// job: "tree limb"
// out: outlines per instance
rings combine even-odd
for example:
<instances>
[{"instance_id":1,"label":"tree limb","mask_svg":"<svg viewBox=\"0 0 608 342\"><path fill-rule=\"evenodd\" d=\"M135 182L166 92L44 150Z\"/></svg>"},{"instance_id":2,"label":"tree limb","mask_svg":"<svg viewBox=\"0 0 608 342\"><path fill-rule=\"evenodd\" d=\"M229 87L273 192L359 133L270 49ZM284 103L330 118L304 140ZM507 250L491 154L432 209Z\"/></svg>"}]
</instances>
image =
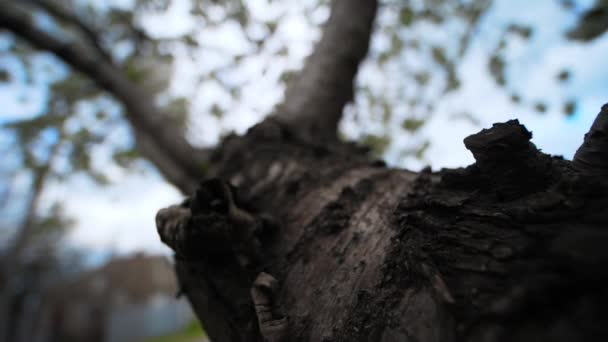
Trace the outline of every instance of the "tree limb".
<instances>
[{"instance_id":1,"label":"tree limb","mask_svg":"<svg viewBox=\"0 0 608 342\"><path fill-rule=\"evenodd\" d=\"M76 70L84 74L90 78L100 87L111 94L124 105L125 116L133 128L137 140L136 144L142 155L154 163L167 180L175 185L183 192L190 192L201 177L207 161L208 154L206 150L197 149L190 145L176 126L168 123L167 116L154 105L152 96L128 79L117 67L93 53L87 48L72 42L63 42L35 26L30 20L28 13L11 3L4 2L0 4L0 27L6 28L36 47L53 53Z\"/></svg>"},{"instance_id":2,"label":"tree limb","mask_svg":"<svg viewBox=\"0 0 608 342\"><path fill-rule=\"evenodd\" d=\"M102 46L97 32L74 14L71 13L65 8L58 3L46 0L24 0L38 6L59 20L63 21L77 28L96 51L101 56L109 62L112 62L112 57Z\"/></svg>"},{"instance_id":3,"label":"tree limb","mask_svg":"<svg viewBox=\"0 0 608 342\"><path fill-rule=\"evenodd\" d=\"M284 101L278 108L275 115L282 121L297 129L306 136L327 139L336 139L337 127L342 115L343 108L353 97L353 82L360 63L367 53L377 7L377 0L333 0L331 8L331 14L326 24L321 39L317 44L314 51L297 77L287 88Z\"/></svg>"}]
</instances>

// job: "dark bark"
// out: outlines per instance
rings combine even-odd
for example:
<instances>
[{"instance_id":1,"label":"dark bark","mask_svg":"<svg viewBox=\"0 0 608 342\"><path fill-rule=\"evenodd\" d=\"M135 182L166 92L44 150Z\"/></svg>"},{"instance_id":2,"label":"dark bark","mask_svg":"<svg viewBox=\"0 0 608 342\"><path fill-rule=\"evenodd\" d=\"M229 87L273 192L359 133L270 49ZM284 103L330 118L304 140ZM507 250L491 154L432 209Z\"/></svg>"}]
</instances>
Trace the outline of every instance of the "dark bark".
<instances>
[{"instance_id":1,"label":"dark bark","mask_svg":"<svg viewBox=\"0 0 608 342\"><path fill-rule=\"evenodd\" d=\"M345 143L323 148L298 140L290 129L269 121L255 127L244 137L227 137L213 159L219 166L216 175L237 187L235 205L259 218L273 216L277 230L248 237L259 251L248 253L234 232L240 230L221 200L213 199L223 197L206 182L184 207L189 213L187 219L160 234L176 251L176 267L183 289L213 341L261 341L250 289L259 272L266 272L278 280L270 317L288 317L287 341L606 341L608 337L606 306L608 302L608 288L603 284L608 276L608 212L608 185L605 180L580 172L572 162L540 153L530 141L531 134L514 120L465 138L465 145L475 155L476 163L463 169L416 173L383 167L382 163L370 161L361 149Z\"/></svg>"}]
</instances>

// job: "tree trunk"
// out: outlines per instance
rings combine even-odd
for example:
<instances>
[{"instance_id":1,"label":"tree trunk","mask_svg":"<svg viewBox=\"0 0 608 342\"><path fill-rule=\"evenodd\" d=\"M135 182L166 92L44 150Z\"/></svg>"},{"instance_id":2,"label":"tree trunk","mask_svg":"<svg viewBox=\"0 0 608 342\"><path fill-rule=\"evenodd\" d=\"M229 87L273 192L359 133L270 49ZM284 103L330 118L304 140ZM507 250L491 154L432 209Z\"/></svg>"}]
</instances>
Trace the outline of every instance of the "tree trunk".
<instances>
[{"instance_id":1,"label":"tree trunk","mask_svg":"<svg viewBox=\"0 0 608 342\"><path fill-rule=\"evenodd\" d=\"M476 163L464 169L414 172L384 167L384 163L370 160L362 149L345 142L323 147L298 139L292 130L268 119L241 137L227 137L212 159L219 167L214 174L237 188L235 199L218 189L217 181L204 181L182 209L186 214L179 216L162 210L157 217L161 238L176 251L176 268L183 289L212 340L216 341L608 341L607 315L608 289L604 283L608 275L607 187L606 180L580 173L572 162L540 153L530 141L531 134L516 121L500 124L465 139L465 145L475 155ZM276 278L279 287L259 285L259 274ZM254 214L255 219L244 220L242 212Z\"/></svg>"}]
</instances>

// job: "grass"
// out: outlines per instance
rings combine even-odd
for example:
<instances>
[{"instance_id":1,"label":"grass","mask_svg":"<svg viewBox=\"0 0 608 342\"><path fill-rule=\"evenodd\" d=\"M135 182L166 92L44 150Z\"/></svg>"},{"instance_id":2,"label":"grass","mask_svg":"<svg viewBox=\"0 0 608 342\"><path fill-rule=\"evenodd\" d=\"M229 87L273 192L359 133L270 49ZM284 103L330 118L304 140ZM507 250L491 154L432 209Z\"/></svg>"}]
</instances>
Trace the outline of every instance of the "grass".
<instances>
[{"instance_id":1,"label":"grass","mask_svg":"<svg viewBox=\"0 0 608 342\"><path fill-rule=\"evenodd\" d=\"M150 338L141 342L192 342L205 341L206 335L199 322L194 320L183 329L177 332L161 336Z\"/></svg>"}]
</instances>

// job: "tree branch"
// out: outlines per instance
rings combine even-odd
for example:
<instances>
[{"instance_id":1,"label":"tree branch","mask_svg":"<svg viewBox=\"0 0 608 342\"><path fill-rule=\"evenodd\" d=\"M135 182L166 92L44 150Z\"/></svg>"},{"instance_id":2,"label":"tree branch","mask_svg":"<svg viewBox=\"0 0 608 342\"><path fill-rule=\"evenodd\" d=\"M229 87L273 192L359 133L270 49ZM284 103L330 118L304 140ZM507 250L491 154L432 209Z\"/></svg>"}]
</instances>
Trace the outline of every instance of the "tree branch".
<instances>
[{"instance_id":1,"label":"tree branch","mask_svg":"<svg viewBox=\"0 0 608 342\"><path fill-rule=\"evenodd\" d=\"M331 14L325 26L321 39L317 44L312 55L308 57L306 64L297 77L286 90L284 102L277 108L276 117L280 120L297 129L306 136L311 137L329 139L336 139L337 127L342 115L343 108L353 97L353 82L360 63L367 53L377 7L377 0L333 0L331 8Z\"/></svg>"},{"instance_id":2,"label":"tree branch","mask_svg":"<svg viewBox=\"0 0 608 342\"><path fill-rule=\"evenodd\" d=\"M46 0L25 0L43 9L51 15L55 17L59 20L63 21L77 28L96 51L101 56L109 62L113 59L110 55L101 45L99 34L83 21L74 14L69 13L69 11L58 3Z\"/></svg>"},{"instance_id":3,"label":"tree branch","mask_svg":"<svg viewBox=\"0 0 608 342\"><path fill-rule=\"evenodd\" d=\"M153 97L128 79L121 70L84 47L78 44L59 40L33 25L27 13L11 3L4 2L0 4L0 27L6 28L36 47L53 53L76 70L88 76L100 87L111 94L123 104L125 115L134 130L138 148L141 154L155 164L165 178L186 193L192 191L202 174L208 158L208 152L191 146L184 137L182 132L174 125L168 123L167 116L158 109L153 103Z\"/></svg>"},{"instance_id":4,"label":"tree branch","mask_svg":"<svg viewBox=\"0 0 608 342\"><path fill-rule=\"evenodd\" d=\"M573 162L576 167L583 172L590 175L608 176L608 104L605 104L592 125L589 131L586 135L583 143L574 155Z\"/></svg>"}]
</instances>

